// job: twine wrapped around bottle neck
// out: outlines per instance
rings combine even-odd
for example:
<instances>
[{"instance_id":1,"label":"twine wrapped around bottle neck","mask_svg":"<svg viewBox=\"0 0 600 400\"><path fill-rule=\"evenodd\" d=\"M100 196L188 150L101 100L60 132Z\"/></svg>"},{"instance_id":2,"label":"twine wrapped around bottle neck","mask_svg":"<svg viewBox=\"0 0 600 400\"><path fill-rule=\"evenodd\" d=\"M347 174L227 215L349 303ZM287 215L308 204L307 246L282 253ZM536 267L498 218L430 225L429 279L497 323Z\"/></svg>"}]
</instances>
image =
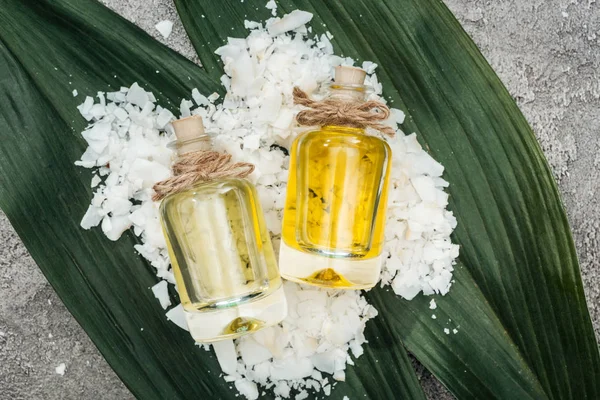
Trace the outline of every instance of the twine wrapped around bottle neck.
<instances>
[{"instance_id":1,"label":"twine wrapped around bottle neck","mask_svg":"<svg viewBox=\"0 0 600 400\"><path fill-rule=\"evenodd\" d=\"M201 150L182 154L172 168L173 176L155 184L153 188L155 192L152 199L158 201L171 194L183 191L200 182L208 182L219 179L228 178L244 178L251 174L255 168L254 164L243 162L231 163L231 155L225 154L210 150Z\"/></svg>"},{"instance_id":2,"label":"twine wrapped around bottle neck","mask_svg":"<svg viewBox=\"0 0 600 400\"><path fill-rule=\"evenodd\" d=\"M342 99L329 98L319 101L311 100L306 93L297 87L294 87L293 92L294 103L307 107L308 109L300 111L295 118L300 125L311 126L323 126L328 125L349 126L361 128L365 128L369 127L377 130L389 137L394 137L395 131L392 127L379 122L387 119L390 114L389 108L381 102L372 100L364 102L349 101ZM377 109L380 112L372 112Z\"/></svg>"}]
</instances>

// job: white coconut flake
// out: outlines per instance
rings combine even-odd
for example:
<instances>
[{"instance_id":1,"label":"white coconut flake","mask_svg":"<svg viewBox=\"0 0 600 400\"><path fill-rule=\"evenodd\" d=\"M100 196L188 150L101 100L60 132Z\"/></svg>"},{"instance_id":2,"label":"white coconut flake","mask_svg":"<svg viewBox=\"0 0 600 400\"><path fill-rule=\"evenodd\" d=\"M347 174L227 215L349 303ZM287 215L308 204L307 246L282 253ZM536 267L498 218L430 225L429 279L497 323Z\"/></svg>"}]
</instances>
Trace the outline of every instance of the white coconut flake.
<instances>
[{"instance_id":1,"label":"white coconut flake","mask_svg":"<svg viewBox=\"0 0 600 400\"><path fill-rule=\"evenodd\" d=\"M149 99L148 93L139 86L136 82L131 86L127 92L126 96L126 100L132 104L140 107L144 107L148 103Z\"/></svg>"},{"instance_id":2,"label":"white coconut flake","mask_svg":"<svg viewBox=\"0 0 600 400\"><path fill-rule=\"evenodd\" d=\"M163 309L167 309L171 304L171 302L168 291L168 282L163 280L158 283L152 287L152 291L154 295L159 301Z\"/></svg>"},{"instance_id":3,"label":"white coconut flake","mask_svg":"<svg viewBox=\"0 0 600 400\"><path fill-rule=\"evenodd\" d=\"M180 304L170 309L166 314L166 318L184 330L188 330L187 323L182 305Z\"/></svg>"},{"instance_id":4,"label":"white coconut flake","mask_svg":"<svg viewBox=\"0 0 600 400\"><path fill-rule=\"evenodd\" d=\"M277 12L277 5L275 1L276 0L269 0L265 6L265 8L270 9L273 16L276 16ZM253 26L253 28L256 28L258 26ZM247 29L251 29L247 26L246 27Z\"/></svg>"},{"instance_id":5,"label":"white coconut flake","mask_svg":"<svg viewBox=\"0 0 600 400\"><path fill-rule=\"evenodd\" d=\"M59 375L64 376L65 375L66 367L65 363L61 363L56 367L55 368L55 373Z\"/></svg>"},{"instance_id":6,"label":"white coconut flake","mask_svg":"<svg viewBox=\"0 0 600 400\"><path fill-rule=\"evenodd\" d=\"M267 23L267 30L271 36L277 36L282 34L286 32L294 30L304 25L312 20L313 14L305 11L295 10L281 18L277 18L269 23Z\"/></svg>"},{"instance_id":7,"label":"white coconut flake","mask_svg":"<svg viewBox=\"0 0 600 400\"><path fill-rule=\"evenodd\" d=\"M91 181L91 187L94 188L100 184L102 180L97 174L94 174Z\"/></svg>"},{"instance_id":8,"label":"white coconut flake","mask_svg":"<svg viewBox=\"0 0 600 400\"><path fill-rule=\"evenodd\" d=\"M155 27L163 37L163 38L167 39L170 35L172 31L173 26L173 22L172 22L168 20L163 20L156 24Z\"/></svg>"},{"instance_id":9,"label":"white coconut flake","mask_svg":"<svg viewBox=\"0 0 600 400\"><path fill-rule=\"evenodd\" d=\"M307 391L305 390L303 390L295 396L295 400L303 400L309 397L309 395Z\"/></svg>"},{"instance_id":10,"label":"white coconut flake","mask_svg":"<svg viewBox=\"0 0 600 400\"><path fill-rule=\"evenodd\" d=\"M236 348L232 340L224 340L213 343L213 347L218 361L220 365L222 370L225 374L234 375L236 374L237 366L237 357Z\"/></svg>"},{"instance_id":11,"label":"white coconut flake","mask_svg":"<svg viewBox=\"0 0 600 400\"><path fill-rule=\"evenodd\" d=\"M207 106L211 103L210 102L207 97L203 95L199 92L197 88L192 89L192 97L198 106Z\"/></svg>"},{"instance_id":12,"label":"white coconut flake","mask_svg":"<svg viewBox=\"0 0 600 400\"><path fill-rule=\"evenodd\" d=\"M224 63L225 74L221 80L226 93L221 104L215 104L220 94L201 93L195 88L190 95L193 101L182 98L179 117L200 115L213 138L215 150L230 153L234 161L252 162L257 168L248 179L256 185L268 228L276 245L280 241L282 209L284 205L289 159L281 149L287 149L301 130L295 127L294 118L301 107L293 105L292 88L298 86L318 99L322 98L322 87L330 81L335 65L354 65L353 59L336 56L328 34L310 37L305 25L313 14L297 10L281 18L272 18L264 23L248 21L244 24L250 31L246 38L229 38L226 44L216 51ZM152 185L170 176L173 154L167 145L173 138L170 122L177 117L157 103L154 95L134 82L131 86L86 99L77 109L90 124L82 134L89 146L76 165L98 170L93 179L94 191L90 206L80 222L83 229L100 226L110 240L117 240L128 228L141 239L134 249L149 261L163 281L151 288L163 308L169 308L168 285L175 282L158 214L158 204L152 202ZM316 392L330 395L335 381L344 381L346 364L359 364L366 339L363 335L365 324L378 313L358 291L328 291L285 281L284 286L288 303L288 316L281 324L231 342L218 342L213 345L226 379L246 398L257 398L259 388L272 388L281 398L302 398ZM457 221L447 208L448 196L443 190L449 185L442 177L444 168L424 150L415 134L405 135L397 128L406 118L402 110L392 109L388 125L397 129L397 137L389 141L392 151L392 163L381 286L390 285L395 293L409 300L418 295L446 294L451 286L454 261L458 255L458 247L449 240ZM363 67L368 73L366 81L373 91L369 99L385 101L381 96L383 88L375 73L377 64L365 60ZM187 329L183 307L179 304L169 309L165 316L183 329Z\"/></svg>"},{"instance_id":13,"label":"white coconut flake","mask_svg":"<svg viewBox=\"0 0 600 400\"><path fill-rule=\"evenodd\" d=\"M398 109L394 108L390 108L390 111L392 116L397 124L403 124L405 119L405 113L402 111Z\"/></svg>"},{"instance_id":14,"label":"white coconut flake","mask_svg":"<svg viewBox=\"0 0 600 400\"><path fill-rule=\"evenodd\" d=\"M82 228L87 230L91 228L99 225L104 217L104 214L102 213L100 208L90 205L81 222L80 225Z\"/></svg>"},{"instance_id":15,"label":"white coconut flake","mask_svg":"<svg viewBox=\"0 0 600 400\"><path fill-rule=\"evenodd\" d=\"M269 360L274 357L270 350L266 347L260 344L251 336L241 337L237 344L237 347L241 357L246 366L252 366Z\"/></svg>"},{"instance_id":16,"label":"white coconut flake","mask_svg":"<svg viewBox=\"0 0 600 400\"><path fill-rule=\"evenodd\" d=\"M432 309L432 310L437 308L437 303L436 305L435 299L431 299L430 303L429 304L429 308Z\"/></svg>"},{"instance_id":17,"label":"white coconut flake","mask_svg":"<svg viewBox=\"0 0 600 400\"><path fill-rule=\"evenodd\" d=\"M373 74L378 66L377 64L370 61L364 61L362 64L362 69L364 69L367 73L368 74Z\"/></svg>"},{"instance_id":18,"label":"white coconut flake","mask_svg":"<svg viewBox=\"0 0 600 400\"><path fill-rule=\"evenodd\" d=\"M158 127L158 128L163 129L170 122L174 119L174 117L172 113L168 110L167 109L163 109L159 114L156 119L156 123Z\"/></svg>"},{"instance_id":19,"label":"white coconut flake","mask_svg":"<svg viewBox=\"0 0 600 400\"><path fill-rule=\"evenodd\" d=\"M235 381L235 386L237 390L249 400L254 400L258 399L259 395L257 385L253 382L247 379L239 379Z\"/></svg>"}]
</instances>

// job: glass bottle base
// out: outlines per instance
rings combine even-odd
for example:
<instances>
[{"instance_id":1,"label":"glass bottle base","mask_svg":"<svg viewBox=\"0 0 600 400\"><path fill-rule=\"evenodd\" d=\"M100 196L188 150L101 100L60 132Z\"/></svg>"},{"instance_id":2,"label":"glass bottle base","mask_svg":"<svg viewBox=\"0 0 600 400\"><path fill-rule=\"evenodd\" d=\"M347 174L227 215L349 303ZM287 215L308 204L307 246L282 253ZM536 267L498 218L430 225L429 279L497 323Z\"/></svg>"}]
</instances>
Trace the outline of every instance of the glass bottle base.
<instances>
[{"instance_id":1,"label":"glass bottle base","mask_svg":"<svg viewBox=\"0 0 600 400\"><path fill-rule=\"evenodd\" d=\"M316 254L302 252L286 245L282 239L280 247L279 264L281 276L286 279L299 283L307 284L327 288L359 290L372 288L379 280L382 262L382 255L365 260L361 259L337 258L326 257Z\"/></svg>"},{"instance_id":2,"label":"glass bottle base","mask_svg":"<svg viewBox=\"0 0 600 400\"><path fill-rule=\"evenodd\" d=\"M187 323L191 335L198 343L208 343L228 339L234 339L249 333L255 332L263 328L277 324L287 316L287 304L282 284L277 290L265 297L257 300L241 304L233 307L207 311L185 312Z\"/></svg>"}]
</instances>

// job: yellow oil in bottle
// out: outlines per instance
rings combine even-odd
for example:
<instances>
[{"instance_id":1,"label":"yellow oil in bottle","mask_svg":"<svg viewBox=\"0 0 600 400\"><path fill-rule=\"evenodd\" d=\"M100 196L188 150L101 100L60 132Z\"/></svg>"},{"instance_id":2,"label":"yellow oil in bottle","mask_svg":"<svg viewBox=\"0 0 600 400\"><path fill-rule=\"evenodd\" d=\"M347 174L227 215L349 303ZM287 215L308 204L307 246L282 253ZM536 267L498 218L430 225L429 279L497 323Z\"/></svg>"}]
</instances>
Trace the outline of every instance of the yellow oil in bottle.
<instances>
[{"instance_id":1,"label":"yellow oil in bottle","mask_svg":"<svg viewBox=\"0 0 600 400\"><path fill-rule=\"evenodd\" d=\"M178 290L190 333L197 342L210 342L237 337L281 322L287 314L287 304L272 245L254 185L244 179L226 178L197 184L165 197L160 207L160 217ZM174 143L179 155L191 152L206 151L210 150L210 139L204 133L201 117L193 116L173 122L178 141Z\"/></svg>"},{"instance_id":2,"label":"yellow oil in bottle","mask_svg":"<svg viewBox=\"0 0 600 400\"><path fill-rule=\"evenodd\" d=\"M184 308L189 314L195 325L201 327L202 333L192 333L197 341L207 342L236 337L280 322L285 316L287 307L284 299L277 312L262 313L261 301L277 291L282 291L282 284L271 242L258 204L254 187L247 181L240 179L228 179L221 181L197 185L190 189L167 197L161 205L161 218L179 294ZM283 297L281 292L275 297Z\"/></svg>"},{"instance_id":3,"label":"yellow oil in bottle","mask_svg":"<svg viewBox=\"0 0 600 400\"><path fill-rule=\"evenodd\" d=\"M348 281L344 277L340 275L331 268L325 268L327 269L322 269L315 272L310 276L303 279L306 283L318 286L321 286L335 288L352 287L353 283Z\"/></svg>"},{"instance_id":4,"label":"yellow oil in bottle","mask_svg":"<svg viewBox=\"0 0 600 400\"><path fill-rule=\"evenodd\" d=\"M290 153L290 164L279 261L281 275L290 280L328 288L361 289L373 287L379 279L382 261L381 256L384 238L388 186L391 161L391 149L384 140L368 134L360 127L326 125L319 130L300 134L293 143ZM360 104L364 101L367 90L364 84L366 71L353 67L340 66L336 68L334 82L330 85L329 104L346 103Z\"/></svg>"},{"instance_id":5,"label":"yellow oil in bottle","mask_svg":"<svg viewBox=\"0 0 600 400\"><path fill-rule=\"evenodd\" d=\"M280 270L283 277L290 280L326 287L359 289L372 287L378 282L381 265L380 255L382 251L391 154L389 146L386 142L376 137L366 135L363 129L337 126L326 126L320 130L303 134L295 140L290 153L290 168L283 222L282 242L280 254Z\"/></svg>"},{"instance_id":6,"label":"yellow oil in bottle","mask_svg":"<svg viewBox=\"0 0 600 400\"><path fill-rule=\"evenodd\" d=\"M238 317L229 324L224 331L224 334L228 335L241 333L254 332L262 328L264 322L251 318Z\"/></svg>"}]
</instances>

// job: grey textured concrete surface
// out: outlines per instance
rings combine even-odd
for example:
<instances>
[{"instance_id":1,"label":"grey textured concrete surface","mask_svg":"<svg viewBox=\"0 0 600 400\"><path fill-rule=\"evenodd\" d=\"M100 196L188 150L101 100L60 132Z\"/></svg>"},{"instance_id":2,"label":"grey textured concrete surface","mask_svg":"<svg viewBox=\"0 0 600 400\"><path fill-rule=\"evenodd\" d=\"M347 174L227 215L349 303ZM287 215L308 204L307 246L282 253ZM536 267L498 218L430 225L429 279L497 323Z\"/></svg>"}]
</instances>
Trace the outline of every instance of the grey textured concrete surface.
<instances>
[{"instance_id":1,"label":"grey textured concrete surface","mask_svg":"<svg viewBox=\"0 0 600 400\"><path fill-rule=\"evenodd\" d=\"M600 218L598 197L600 184L600 75L600 5L594 0L445 0L485 55L515 98L534 129L557 177L575 237L589 306L597 335L600 335ZM4 215L0 212L0 357L0 399L129 399L131 395L108 366L82 329L67 311L31 259ZM107 5L146 30L158 39L195 61L194 53L170 0L102 0ZM451 398L442 386L415 362L429 399ZM165 18L175 22L173 34L165 41L153 26ZM66 363L66 372L63 377L54 372L59 363Z\"/></svg>"}]
</instances>

